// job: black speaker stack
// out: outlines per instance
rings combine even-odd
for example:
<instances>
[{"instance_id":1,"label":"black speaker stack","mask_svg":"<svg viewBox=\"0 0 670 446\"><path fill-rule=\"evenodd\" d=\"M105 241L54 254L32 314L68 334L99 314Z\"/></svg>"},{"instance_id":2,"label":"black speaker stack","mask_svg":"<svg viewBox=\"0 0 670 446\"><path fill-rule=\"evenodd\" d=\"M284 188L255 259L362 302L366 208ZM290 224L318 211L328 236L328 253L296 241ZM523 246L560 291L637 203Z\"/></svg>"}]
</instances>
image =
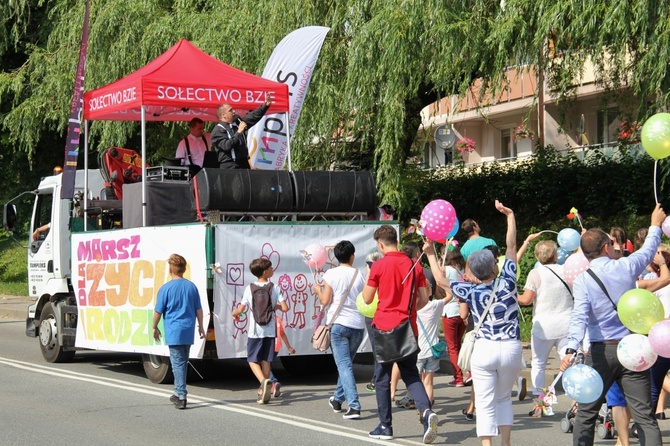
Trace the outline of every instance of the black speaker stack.
<instances>
[{"instance_id":1,"label":"black speaker stack","mask_svg":"<svg viewBox=\"0 0 670 446\"><path fill-rule=\"evenodd\" d=\"M368 171L292 171L205 168L198 172L193 181L199 206L202 211L214 211L244 213L286 213L309 214L366 213L376 210L376 190L372 173Z\"/></svg>"}]
</instances>

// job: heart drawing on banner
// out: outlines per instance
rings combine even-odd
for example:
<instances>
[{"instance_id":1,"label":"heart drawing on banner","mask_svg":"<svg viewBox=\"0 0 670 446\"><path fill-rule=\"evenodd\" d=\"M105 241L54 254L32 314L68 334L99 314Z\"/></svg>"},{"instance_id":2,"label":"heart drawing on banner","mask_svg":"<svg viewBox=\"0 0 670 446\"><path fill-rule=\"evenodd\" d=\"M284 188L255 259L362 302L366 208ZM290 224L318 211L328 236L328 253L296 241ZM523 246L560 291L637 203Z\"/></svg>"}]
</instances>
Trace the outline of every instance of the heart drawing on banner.
<instances>
[{"instance_id":1,"label":"heart drawing on banner","mask_svg":"<svg viewBox=\"0 0 670 446\"><path fill-rule=\"evenodd\" d=\"M280 254L273 247L270 243L265 243L262 247L261 254L261 258L265 258L269 260L272 264L274 270L276 271L279 269L280 259Z\"/></svg>"},{"instance_id":2,"label":"heart drawing on banner","mask_svg":"<svg viewBox=\"0 0 670 446\"><path fill-rule=\"evenodd\" d=\"M241 285L240 280L242 277L242 268L239 266L234 266L239 264L230 265L229 263L228 268L228 279L227 283L230 285Z\"/></svg>"}]
</instances>

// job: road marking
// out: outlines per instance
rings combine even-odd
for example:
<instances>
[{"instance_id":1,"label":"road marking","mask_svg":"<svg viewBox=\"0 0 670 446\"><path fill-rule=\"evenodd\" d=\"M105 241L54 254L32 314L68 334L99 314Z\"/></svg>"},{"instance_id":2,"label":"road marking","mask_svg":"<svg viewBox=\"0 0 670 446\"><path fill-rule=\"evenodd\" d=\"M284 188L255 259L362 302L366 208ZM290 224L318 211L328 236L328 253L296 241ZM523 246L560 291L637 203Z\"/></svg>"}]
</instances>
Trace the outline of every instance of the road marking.
<instances>
[{"instance_id":1,"label":"road marking","mask_svg":"<svg viewBox=\"0 0 670 446\"><path fill-rule=\"evenodd\" d=\"M306 424L303 417L285 414L277 415L277 413L260 407L252 409L249 406L195 395L189 393L188 397L189 403L199 403L211 408L252 416L322 433L349 438L374 444L382 444L388 446L388 441L369 438L366 431L351 428L344 426L338 426L336 430L332 428L333 424L317 420L310 420ZM174 392L161 390L151 386L110 378L86 374L56 367L20 361L8 358L0 357L0 364L36 373L111 387L164 398L169 397ZM405 439L396 439L396 443L418 445L422 443Z\"/></svg>"}]
</instances>

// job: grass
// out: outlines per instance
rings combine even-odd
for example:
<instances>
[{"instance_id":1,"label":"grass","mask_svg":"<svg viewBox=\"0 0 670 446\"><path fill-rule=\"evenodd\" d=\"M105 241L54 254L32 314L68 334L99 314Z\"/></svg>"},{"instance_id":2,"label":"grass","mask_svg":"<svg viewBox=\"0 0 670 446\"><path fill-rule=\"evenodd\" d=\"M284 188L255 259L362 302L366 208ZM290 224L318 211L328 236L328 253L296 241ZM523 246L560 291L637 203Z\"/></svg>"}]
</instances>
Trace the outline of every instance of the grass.
<instances>
[{"instance_id":1,"label":"grass","mask_svg":"<svg viewBox=\"0 0 670 446\"><path fill-rule=\"evenodd\" d=\"M28 296L28 282L0 282L0 294L4 295L19 296Z\"/></svg>"}]
</instances>

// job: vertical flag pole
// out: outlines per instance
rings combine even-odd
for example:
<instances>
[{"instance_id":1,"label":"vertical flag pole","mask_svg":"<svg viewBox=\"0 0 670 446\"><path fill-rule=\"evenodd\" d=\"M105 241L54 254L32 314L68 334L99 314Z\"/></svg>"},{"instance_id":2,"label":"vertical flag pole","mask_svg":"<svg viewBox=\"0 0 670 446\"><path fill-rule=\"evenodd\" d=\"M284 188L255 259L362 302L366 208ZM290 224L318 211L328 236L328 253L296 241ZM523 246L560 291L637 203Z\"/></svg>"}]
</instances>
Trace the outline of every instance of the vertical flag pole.
<instances>
[{"instance_id":1,"label":"vertical flag pole","mask_svg":"<svg viewBox=\"0 0 670 446\"><path fill-rule=\"evenodd\" d=\"M290 173L292 170L292 162L290 146L291 136L290 132L289 119L289 115L288 111L286 112L285 113L285 118L287 133L287 151L288 169Z\"/></svg>"},{"instance_id":2,"label":"vertical flag pole","mask_svg":"<svg viewBox=\"0 0 670 446\"><path fill-rule=\"evenodd\" d=\"M87 230L87 220L88 198L88 154L88 129L87 120L84 120L84 183L83 204L79 204L83 207L83 212L84 224L83 228L85 233Z\"/></svg>"},{"instance_id":3,"label":"vertical flag pole","mask_svg":"<svg viewBox=\"0 0 670 446\"><path fill-rule=\"evenodd\" d=\"M146 161L145 163L146 156L146 110L144 104L141 107L141 132L142 170L142 225L144 228L147 224L146 217L146 189L147 185L146 174Z\"/></svg>"}]
</instances>

